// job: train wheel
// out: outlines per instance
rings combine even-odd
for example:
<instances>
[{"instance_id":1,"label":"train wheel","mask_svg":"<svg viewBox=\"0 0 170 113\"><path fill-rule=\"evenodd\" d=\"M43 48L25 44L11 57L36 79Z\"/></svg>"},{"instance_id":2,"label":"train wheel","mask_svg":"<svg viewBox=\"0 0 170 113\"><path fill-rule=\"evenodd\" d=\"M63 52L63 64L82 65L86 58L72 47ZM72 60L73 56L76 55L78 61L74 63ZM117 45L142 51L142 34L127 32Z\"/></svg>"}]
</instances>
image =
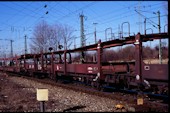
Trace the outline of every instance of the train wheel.
<instances>
[{"instance_id":1,"label":"train wheel","mask_svg":"<svg viewBox=\"0 0 170 113\"><path fill-rule=\"evenodd\" d=\"M88 78L84 77L83 82L87 87L88 84Z\"/></svg>"},{"instance_id":2,"label":"train wheel","mask_svg":"<svg viewBox=\"0 0 170 113\"><path fill-rule=\"evenodd\" d=\"M87 85L89 86L91 83L91 81L88 77L87 79Z\"/></svg>"},{"instance_id":3,"label":"train wheel","mask_svg":"<svg viewBox=\"0 0 170 113\"><path fill-rule=\"evenodd\" d=\"M103 91L103 89L104 81L102 80L98 80L97 83L97 90L102 91Z\"/></svg>"},{"instance_id":4,"label":"train wheel","mask_svg":"<svg viewBox=\"0 0 170 113\"><path fill-rule=\"evenodd\" d=\"M100 83L98 81L97 84L97 90L99 90L100 92L101 88Z\"/></svg>"},{"instance_id":5,"label":"train wheel","mask_svg":"<svg viewBox=\"0 0 170 113\"><path fill-rule=\"evenodd\" d=\"M91 86L94 88L96 88L97 84L96 81L91 81Z\"/></svg>"}]
</instances>

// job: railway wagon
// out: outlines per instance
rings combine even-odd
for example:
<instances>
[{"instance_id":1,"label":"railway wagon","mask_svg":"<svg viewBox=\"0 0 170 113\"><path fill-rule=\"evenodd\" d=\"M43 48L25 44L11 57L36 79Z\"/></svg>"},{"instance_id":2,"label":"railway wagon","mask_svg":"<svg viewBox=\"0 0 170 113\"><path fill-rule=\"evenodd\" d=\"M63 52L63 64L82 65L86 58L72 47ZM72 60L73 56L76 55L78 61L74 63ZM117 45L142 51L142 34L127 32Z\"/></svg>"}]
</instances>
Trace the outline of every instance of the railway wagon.
<instances>
[{"instance_id":1,"label":"railway wagon","mask_svg":"<svg viewBox=\"0 0 170 113\"><path fill-rule=\"evenodd\" d=\"M161 93L168 94L168 64L146 64L143 62L142 51L142 42L151 41L158 39L163 39L168 38L168 33L154 34L146 35L142 35L139 33L135 36L131 36L121 39L116 39L104 42L99 41L98 43L91 45L69 50L49 51L51 52L36 54L29 54L21 55L20 57L16 57L12 59L0 59L3 65L0 66L0 69L3 70L13 72L11 71L27 74L30 76L35 77L35 76L39 78L48 77L56 81L60 79L74 80L82 82L86 84L91 85L100 89L105 86L109 86L114 87L131 89L134 88L142 90L146 90L151 91L155 93ZM102 58L104 49L119 46L127 45L132 43L135 47L135 58L133 61L111 62L104 62ZM86 52L93 51L95 54L93 58L96 59L89 62L87 59ZM80 53L80 58L78 62L74 62L74 53ZM7 62L7 60L11 60L16 62L8 68L4 62Z\"/></svg>"},{"instance_id":2,"label":"railway wagon","mask_svg":"<svg viewBox=\"0 0 170 113\"><path fill-rule=\"evenodd\" d=\"M15 57L7 58L0 58L0 71L9 72L15 73L19 73L20 71L20 66L18 60L17 61L18 57L16 55Z\"/></svg>"}]
</instances>

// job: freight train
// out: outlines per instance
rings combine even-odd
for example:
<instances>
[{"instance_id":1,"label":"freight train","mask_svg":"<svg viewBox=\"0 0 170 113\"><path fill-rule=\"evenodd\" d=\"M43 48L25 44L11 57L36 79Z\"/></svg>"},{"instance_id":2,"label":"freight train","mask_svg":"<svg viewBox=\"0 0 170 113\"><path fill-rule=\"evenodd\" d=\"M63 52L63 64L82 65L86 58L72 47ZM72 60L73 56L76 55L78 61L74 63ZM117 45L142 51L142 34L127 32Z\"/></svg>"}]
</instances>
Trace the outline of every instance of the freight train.
<instances>
[{"instance_id":1,"label":"freight train","mask_svg":"<svg viewBox=\"0 0 170 113\"><path fill-rule=\"evenodd\" d=\"M168 82L169 78L168 69L168 64L146 64L143 62L142 51L142 42L152 41L158 39L167 39L169 34L165 33L155 34L142 35L139 33L136 35L127 37L120 39L114 39L109 41L101 42L101 40L94 44L78 48L67 50L63 50L53 51L53 48L49 48L50 52L35 54L26 54L9 58L0 58L0 70L4 72L11 72L29 76L34 77L42 78L47 77L53 80L57 81L62 79L75 81L79 81L99 89L106 86L127 89L139 89L139 90L152 92L156 94L163 94L168 95ZM133 44L135 48L135 59L131 61L111 62L103 62L103 49L110 48L119 46L128 45L129 44ZM95 56L93 56L91 61L88 61L85 52L93 51ZM81 55L80 59L77 61L73 58L76 53Z\"/></svg>"}]
</instances>

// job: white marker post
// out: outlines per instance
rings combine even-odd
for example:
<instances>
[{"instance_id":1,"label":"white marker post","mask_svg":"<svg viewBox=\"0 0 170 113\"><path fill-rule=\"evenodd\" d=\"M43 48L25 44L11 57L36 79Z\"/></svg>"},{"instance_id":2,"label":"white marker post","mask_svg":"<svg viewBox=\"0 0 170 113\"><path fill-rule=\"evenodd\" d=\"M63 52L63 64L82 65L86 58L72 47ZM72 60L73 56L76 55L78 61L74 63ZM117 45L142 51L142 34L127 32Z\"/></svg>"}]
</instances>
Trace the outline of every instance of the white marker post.
<instances>
[{"instance_id":1,"label":"white marker post","mask_svg":"<svg viewBox=\"0 0 170 113\"><path fill-rule=\"evenodd\" d=\"M37 100L40 101L40 108L41 112L45 112L45 106L44 105L45 101L48 101L48 89L37 89Z\"/></svg>"}]
</instances>

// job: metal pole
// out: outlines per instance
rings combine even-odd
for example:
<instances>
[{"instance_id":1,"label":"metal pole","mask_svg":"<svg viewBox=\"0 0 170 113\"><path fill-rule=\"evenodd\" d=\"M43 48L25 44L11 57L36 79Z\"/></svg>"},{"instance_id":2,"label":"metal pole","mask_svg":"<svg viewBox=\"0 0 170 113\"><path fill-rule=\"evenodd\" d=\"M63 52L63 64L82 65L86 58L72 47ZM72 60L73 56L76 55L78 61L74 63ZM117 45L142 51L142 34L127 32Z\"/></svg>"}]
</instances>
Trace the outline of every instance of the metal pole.
<instances>
[{"instance_id":1,"label":"metal pole","mask_svg":"<svg viewBox=\"0 0 170 113\"><path fill-rule=\"evenodd\" d=\"M94 35L95 39L95 43L97 43L96 38L96 24L98 23L93 23L95 27Z\"/></svg>"},{"instance_id":2,"label":"metal pole","mask_svg":"<svg viewBox=\"0 0 170 113\"><path fill-rule=\"evenodd\" d=\"M40 110L41 112L45 112L45 104L44 106L45 101L40 101Z\"/></svg>"},{"instance_id":3,"label":"metal pole","mask_svg":"<svg viewBox=\"0 0 170 113\"><path fill-rule=\"evenodd\" d=\"M162 47L161 43L161 39L159 39L159 63L162 64L162 52L161 45ZM160 11L156 12L158 13L158 27L159 33L161 33L160 24Z\"/></svg>"},{"instance_id":4,"label":"metal pole","mask_svg":"<svg viewBox=\"0 0 170 113\"><path fill-rule=\"evenodd\" d=\"M11 57L13 57L13 48L12 44L13 40L10 40L11 44Z\"/></svg>"},{"instance_id":5,"label":"metal pole","mask_svg":"<svg viewBox=\"0 0 170 113\"><path fill-rule=\"evenodd\" d=\"M145 17L144 24L144 30L146 36L146 19Z\"/></svg>"},{"instance_id":6,"label":"metal pole","mask_svg":"<svg viewBox=\"0 0 170 113\"><path fill-rule=\"evenodd\" d=\"M27 54L27 43L26 38L27 36L25 34L25 54Z\"/></svg>"},{"instance_id":7,"label":"metal pole","mask_svg":"<svg viewBox=\"0 0 170 113\"><path fill-rule=\"evenodd\" d=\"M96 26L95 28L95 44L96 42Z\"/></svg>"},{"instance_id":8,"label":"metal pole","mask_svg":"<svg viewBox=\"0 0 170 113\"><path fill-rule=\"evenodd\" d=\"M84 15L80 15L80 22L81 36L81 47L84 47L85 45L85 41L84 28ZM82 57L80 57L82 62L83 58L84 60L85 53L86 52L82 51L80 56Z\"/></svg>"},{"instance_id":9,"label":"metal pole","mask_svg":"<svg viewBox=\"0 0 170 113\"><path fill-rule=\"evenodd\" d=\"M80 23L81 33L81 47L85 46L85 42L84 31L84 15L80 15L80 21L81 25Z\"/></svg>"}]
</instances>

